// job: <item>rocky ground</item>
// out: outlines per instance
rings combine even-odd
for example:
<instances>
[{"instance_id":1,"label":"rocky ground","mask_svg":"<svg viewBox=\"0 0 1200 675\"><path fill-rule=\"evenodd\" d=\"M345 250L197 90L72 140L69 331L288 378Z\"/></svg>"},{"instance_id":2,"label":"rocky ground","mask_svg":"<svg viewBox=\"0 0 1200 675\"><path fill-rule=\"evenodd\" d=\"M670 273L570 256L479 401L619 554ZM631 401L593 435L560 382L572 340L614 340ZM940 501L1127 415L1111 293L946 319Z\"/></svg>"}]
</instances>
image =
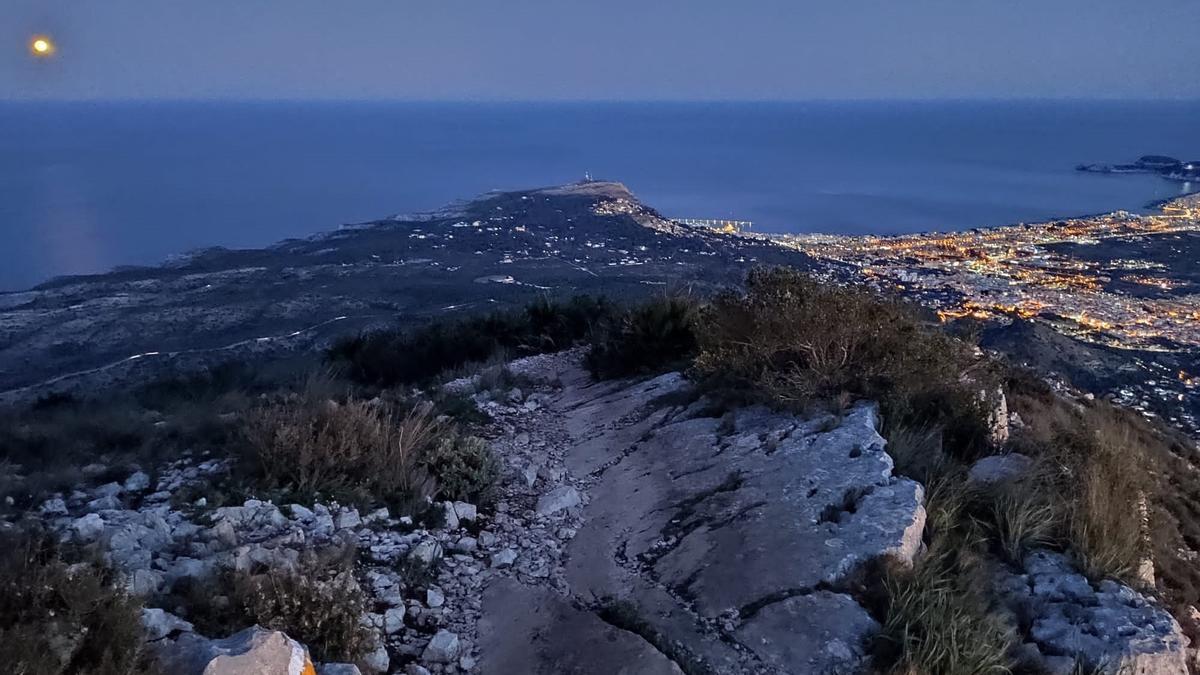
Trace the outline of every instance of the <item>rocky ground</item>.
<instances>
[{"instance_id":1,"label":"rocky ground","mask_svg":"<svg viewBox=\"0 0 1200 675\"><path fill-rule=\"evenodd\" d=\"M860 403L838 416L797 417L756 408L714 413L678 373L650 379L594 383L581 368L575 352L519 360L510 366L526 388L474 397L493 420L486 432L506 470L493 505L441 503L442 524L427 528L385 508L368 514L335 504L292 505L255 501L210 509L204 491L227 470L222 461L189 459L47 500L39 513L64 539L100 543L135 593L154 599L184 578L205 579L218 570L293 569L306 573L315 553L356 549L353 577L328 582L358 584L370 598L361 621L373 631L378 647L358 664L316 664L316 672L491 673L843 673L869 670L868 641L881 627L847 582L866 563L886 559L905 566L923 554L924 488L894 474L874 406ZM1149 597L1112 581L1093 584L1056 553L1035 550L1021 568L996 571L996 607L1022 639L1022 658L1033 667L1067 674L1078 662L1103 672L1186 673L1191 653L1177 623ZM254 629L232 636L198 636L185 607L161 602L143 616L152 645L180 673L234 673L238 659L275 663L273 672L311 672L304 649L281 634ZM974 472L978 480L996 480L1021 462L990 460Z\"/></svg>"}]
</instances>

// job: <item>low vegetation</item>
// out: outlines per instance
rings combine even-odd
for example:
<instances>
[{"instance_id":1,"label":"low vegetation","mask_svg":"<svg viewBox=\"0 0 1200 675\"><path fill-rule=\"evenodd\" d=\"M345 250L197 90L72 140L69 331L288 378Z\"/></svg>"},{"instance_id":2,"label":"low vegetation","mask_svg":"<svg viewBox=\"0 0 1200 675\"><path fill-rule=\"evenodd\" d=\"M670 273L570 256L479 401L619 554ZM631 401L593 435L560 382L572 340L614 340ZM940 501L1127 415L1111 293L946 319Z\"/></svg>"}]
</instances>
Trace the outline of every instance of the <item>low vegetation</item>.
<instances>
[{"instance_id":1,"label":"low vegetation","mask_svg":"<svg viewBox=\"0 0 1200 675\"><path fill-rule=\"evenodd\" d=\"M302 559L297 571L274 569L247 571L224 570L205 580L188 580L160 602L169 608L178 606L187 609L183 613L201 634L224 635L255 625L284 632L307 646L316 661L356 661L377 647L374 634L360 619L369 608L367 597L354 578L352 566L352 550L313 553Z\"/></svg>"},{"instance_id":2,"label":"low vegetation","mask_svg":"<svg viewBox=\"0 0 1200 675\"><path fill-rule=\"evenodd\" d=\"M437 321L415 328L372 332L338 341L328 352L328 359L351 379L360 384L383 387L427 382L441 374L470 364L486 362L499 356L514 357L566 349L588 336L592 329L615 311L607 300L579 296L566 302L538 301L519 311L500 312L454 321Z\"/></svg>"},{"instance_id":3,"label":"low vegetation","mask_svg":"<svg viewBox=\"0 0 1200 675\"><path fill-rule=\"evenodd\" d=\"M339 401L324 395L320 385L310 385L303 394L286 396L256 408L246 416L245 427L248 455L246 462L257 483L301 500L330 499L362 504L382 502L410 509L438 496L455 499L478 499L486 496L498 473L485 443L462 433L454 424L436 416L432 403L411 404L349 398Z\"/></svg>"},{"instance_id":4,"label":"low vegetation","mask_svg":"<svg viewBox=\"0 0 1200 675\"><path fill-rule=\"evenodd\" d=\"M700 304L692 298L668 296L648 301L615 314L599 324L591 335L590 348L586 357L586 366L596 378L609 378L645 374L653 374L686 367L695 356L699 328Z\"/></svg>"},{"instance_id":5,"label":"low vegetation","mask_svg":"<svg viewBox=\"0 0 1200 675\"><path fill-rule=\"evenodd\" d=\"M111 571L98 562L78 555L74 563L50 536L41 532L8 530L0 534L0 660L6 672L33 675L85 674L102 675L127 675L157 672L157 667L144 651L139 604L125 594Z\"/></svg>"},{"instance_id":6,"label":"low vegetation","mask_svg":"<svg viewBox=\"0 0 1200 675\"><path fill-rule=\"evenodd\" d=\"M988 423L979 392L992 390L991 377L969 346L920 320L913 308L865 289L824 284L790 268L757 269L748 276L745 290L723 292L704 310L695 371L709 387L727 395L800 409L861 397L881 402L887 424L940 429L949 452L961 457L974 457L987 449Z\"/></svg>"}]
</instances>

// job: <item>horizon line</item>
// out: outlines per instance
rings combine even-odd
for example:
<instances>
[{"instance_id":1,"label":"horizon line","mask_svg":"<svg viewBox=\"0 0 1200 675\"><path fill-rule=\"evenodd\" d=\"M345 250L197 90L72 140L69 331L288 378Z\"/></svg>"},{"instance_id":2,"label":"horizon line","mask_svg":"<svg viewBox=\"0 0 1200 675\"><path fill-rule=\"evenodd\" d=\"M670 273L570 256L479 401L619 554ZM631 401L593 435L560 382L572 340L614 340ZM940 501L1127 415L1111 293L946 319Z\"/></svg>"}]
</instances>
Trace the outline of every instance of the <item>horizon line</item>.
<instances>
[{"instance_id":1,"label":"horizon line","mask_svg":"<svg viewBox=\"0 0 1200 675\"><path fill-rule=\"evenodd\" d=\"M459 97L433 98L276 97L272 98L248 97L102 97L64 98L53 97L9 98L0 96L0 104L149 104L204 103L271 104L280 103L333 104L346 103L369 104L475 104L479 105L580 104L798 104L842 103L1127 103L1199 103L1200 96L1157 97L1067 96L1061 97L1039 96L987 97L832 97L786 98L466 98Z\"/></svg>"}]
</instances>

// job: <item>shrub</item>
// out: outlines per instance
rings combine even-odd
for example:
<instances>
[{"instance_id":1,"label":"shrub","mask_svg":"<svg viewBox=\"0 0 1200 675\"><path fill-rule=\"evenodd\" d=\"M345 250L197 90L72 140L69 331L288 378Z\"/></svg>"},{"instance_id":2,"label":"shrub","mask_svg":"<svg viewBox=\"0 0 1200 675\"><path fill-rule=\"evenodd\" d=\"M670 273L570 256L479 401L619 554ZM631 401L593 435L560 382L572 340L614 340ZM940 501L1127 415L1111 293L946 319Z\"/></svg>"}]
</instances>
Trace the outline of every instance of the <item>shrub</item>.
<instances>
[{"instance_id":1,"label":"shrub","mask_svg":"<svg viewBox=\"0 0 1200 675\"><path fill-rule=\"evenodd\" d=\"M106 401L75 399L64 396L49 403L44 401L29 408L0 411L0 461L6 465L4 475L0 482L0 509L4 509L8 498L12 498L12 507L25 508L36 504L49 493L68 490L84 481L80 467L99 460L111 465L132 461L161 448L152 441L159 435L152 419L126 399L118 396Z\"/></svg>"},{"instance_id":2,"label":"shrub","mask_svg":"<svg viewBox=\"0 0 1200 675\"><path fill-rule=\"evenodd\" d=\"M203 580L184 580L164 602L195 625L197 632L208 635L227 635L256 624L286 633L307 646L317 661L356 661L376 647L374 633L361 623L362 614L370 609L366 596L353 576L351 560L353 549L341 551L310 552L302 558L297 572L275 569L258 572L223 570Z\"/></svg>"},{"instance_id":3,"label":"shrub","mask_svg":"<svg viewBox=\"0 0 1200 675\"><path fill-rule=\"evenodd\" d=\"M309 648L315 659L322 661L356 661L377 647L374 633L360 621L369 606L365 596L348 567L331 578L314 577L311 568L299 573L274 570L258 575L243 574L238 577L235 587L236 598L249 621L270 629L283 631Z\"/></svg>"},{"instance_id":4,"label":"shrub","mask_svg":"<svg viewBox=\"0 0 1200 675\"><path fill-rule=\"evenodd\" d=\"M303 396L268 404L247 415L244 432L250 451L251 472L267 486L310 500L319 495L363 503L378 499L391 503L409 505L433 495L434 481L422 464L422 458L442 432L428 405L419 406L401 415L386 405L351 399L341 404L306 392Z\"/></svg>"},{"instance_id":5,"label":"shrub","mask_svg":"<svg viewBox=\"0 0 1200 675\"><path fill-rule=\"evenodd\" d=\"M461 431L457 425L436 415L433 403L416 403L407 409L380 400L364 401L351 398L340 403L323 395L320 384L311 384L304 394L282 398L253 410L245 420L243 432L248 452L244 465L259 485L304 500L331 498L367 505L380 500L408 511L435 496L479 503L487 500L500 471L486 443Z\"/></svg>"},{"instance_id":6,"label":"shrub","mask_svg":"<svg viewBox=\"0 0 1200 675\"><path fill-rule=\"evenodd\" d=\"M444 499L470 502L477 504L489 502L499 475L499 466L484 440L471 436L466 436L456 430L451 430L442 435L430 448L425 464L431 474L437 477L437 495Z\"/></svg>"},{"instance_id":7,"label":"shrub","mask_svg":"<svg viewBox=\"0 0 1200 675\"><path fill-rule=\"evenodd\" d=\"M6 672L45 675L88 673L96 675L125 675L157 672L157 668L144 651L139 605L124 592L110 570L91 560L69 565L51 536L36 531L0 532L0 662L4 662Z\"/></svg>"},{"instance_id":8,"label":"shrub","mask_svg":"<svg viewBox=\"0 0 1200 675\"><path fill-rule=\"evenodd\" d=\"M600 324L593 333L585 363L594 377L603 378L655 373L686 366L696 353L699 306L694 300L684 297L664 297L638 305Z\"/></svg>"},{"instance_id":9,"label":"shrub","mask_svg":"<svg viewBox=\"0 0 1200 675\"><path fill-rule=\"evenodd\" d=\"M748 275L745 291L719 294L702 314L696 372L713 390L799 409L848 395L879 400L888 424L941 428L948 452L964 458L978 454L988 445L988 423L977 392L993 388L970 347L935 328L926 326L908 306L864 289L824 284L789 268L757 269Z\"/></svg>"},{"instance_id":10,"label":"shrub","mask_svg":"<svg viewBox=\"0 0 1200 675\"><path fill-rule=\"evenodd\" d=\"M363 384L386 387L428 381L443 372L472 363L486 362L499 354L526 355L566 349L585 337L596 323L613 311L607 301L580 295L564 304L541 300L523 309L452 321L441 321L410 329L379 331L340 340L328 351L327 358L355 381Z\"/></svg>"}]
</instances>

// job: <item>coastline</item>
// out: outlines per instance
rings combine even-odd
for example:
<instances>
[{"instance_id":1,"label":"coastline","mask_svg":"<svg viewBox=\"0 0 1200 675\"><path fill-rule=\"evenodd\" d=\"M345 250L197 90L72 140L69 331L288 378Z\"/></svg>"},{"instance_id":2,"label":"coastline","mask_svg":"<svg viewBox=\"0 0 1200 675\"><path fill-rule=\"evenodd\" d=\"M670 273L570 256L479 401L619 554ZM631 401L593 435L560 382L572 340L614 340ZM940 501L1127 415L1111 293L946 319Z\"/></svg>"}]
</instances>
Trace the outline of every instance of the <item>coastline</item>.
<instances>
[{"instance_id":1,"label":"coastline","mask_svg":"<svg viewBox=\"0 0 1200 675\"><path fill-rule=\"evenodd\" d=\"M402 213L351 225L344 225L303 236L287 237L261 247L239 247L215 245L170 254L156 263L116 265L103 272L56 275L44 279L24 288L0 289L0 297L11 301L14 296L73 283L85 283L124 273L154 273L184 266L210 253L242 252L256 252L267 253L291 242L321 239L351 230L392 222L418 222L459 213L464 205L500 191L490 191L469 199L457 199L441 207L425 212ZM1095 219L1113 215L1125 209L1117 209L1089 213L1061 215L1030 221L1013 221L991 225L943 229L931 229L918 232L886 232L863 234L840 234L816 231L806 232L764 232L742 233L749 236L775 240L816 238L836 240L904 238L975 231L990 231L1013 227L1036 226L1062 221ZM1159 212L1174 201L1200 194L1200 182L1193 190L1146 202L1140 207L1140 211ZM1170 182L1188 184L1184 181L1162 177ZM1153 213L1129 212L1141 215L1156 215Z\"/></svg>"}]
</instances>

